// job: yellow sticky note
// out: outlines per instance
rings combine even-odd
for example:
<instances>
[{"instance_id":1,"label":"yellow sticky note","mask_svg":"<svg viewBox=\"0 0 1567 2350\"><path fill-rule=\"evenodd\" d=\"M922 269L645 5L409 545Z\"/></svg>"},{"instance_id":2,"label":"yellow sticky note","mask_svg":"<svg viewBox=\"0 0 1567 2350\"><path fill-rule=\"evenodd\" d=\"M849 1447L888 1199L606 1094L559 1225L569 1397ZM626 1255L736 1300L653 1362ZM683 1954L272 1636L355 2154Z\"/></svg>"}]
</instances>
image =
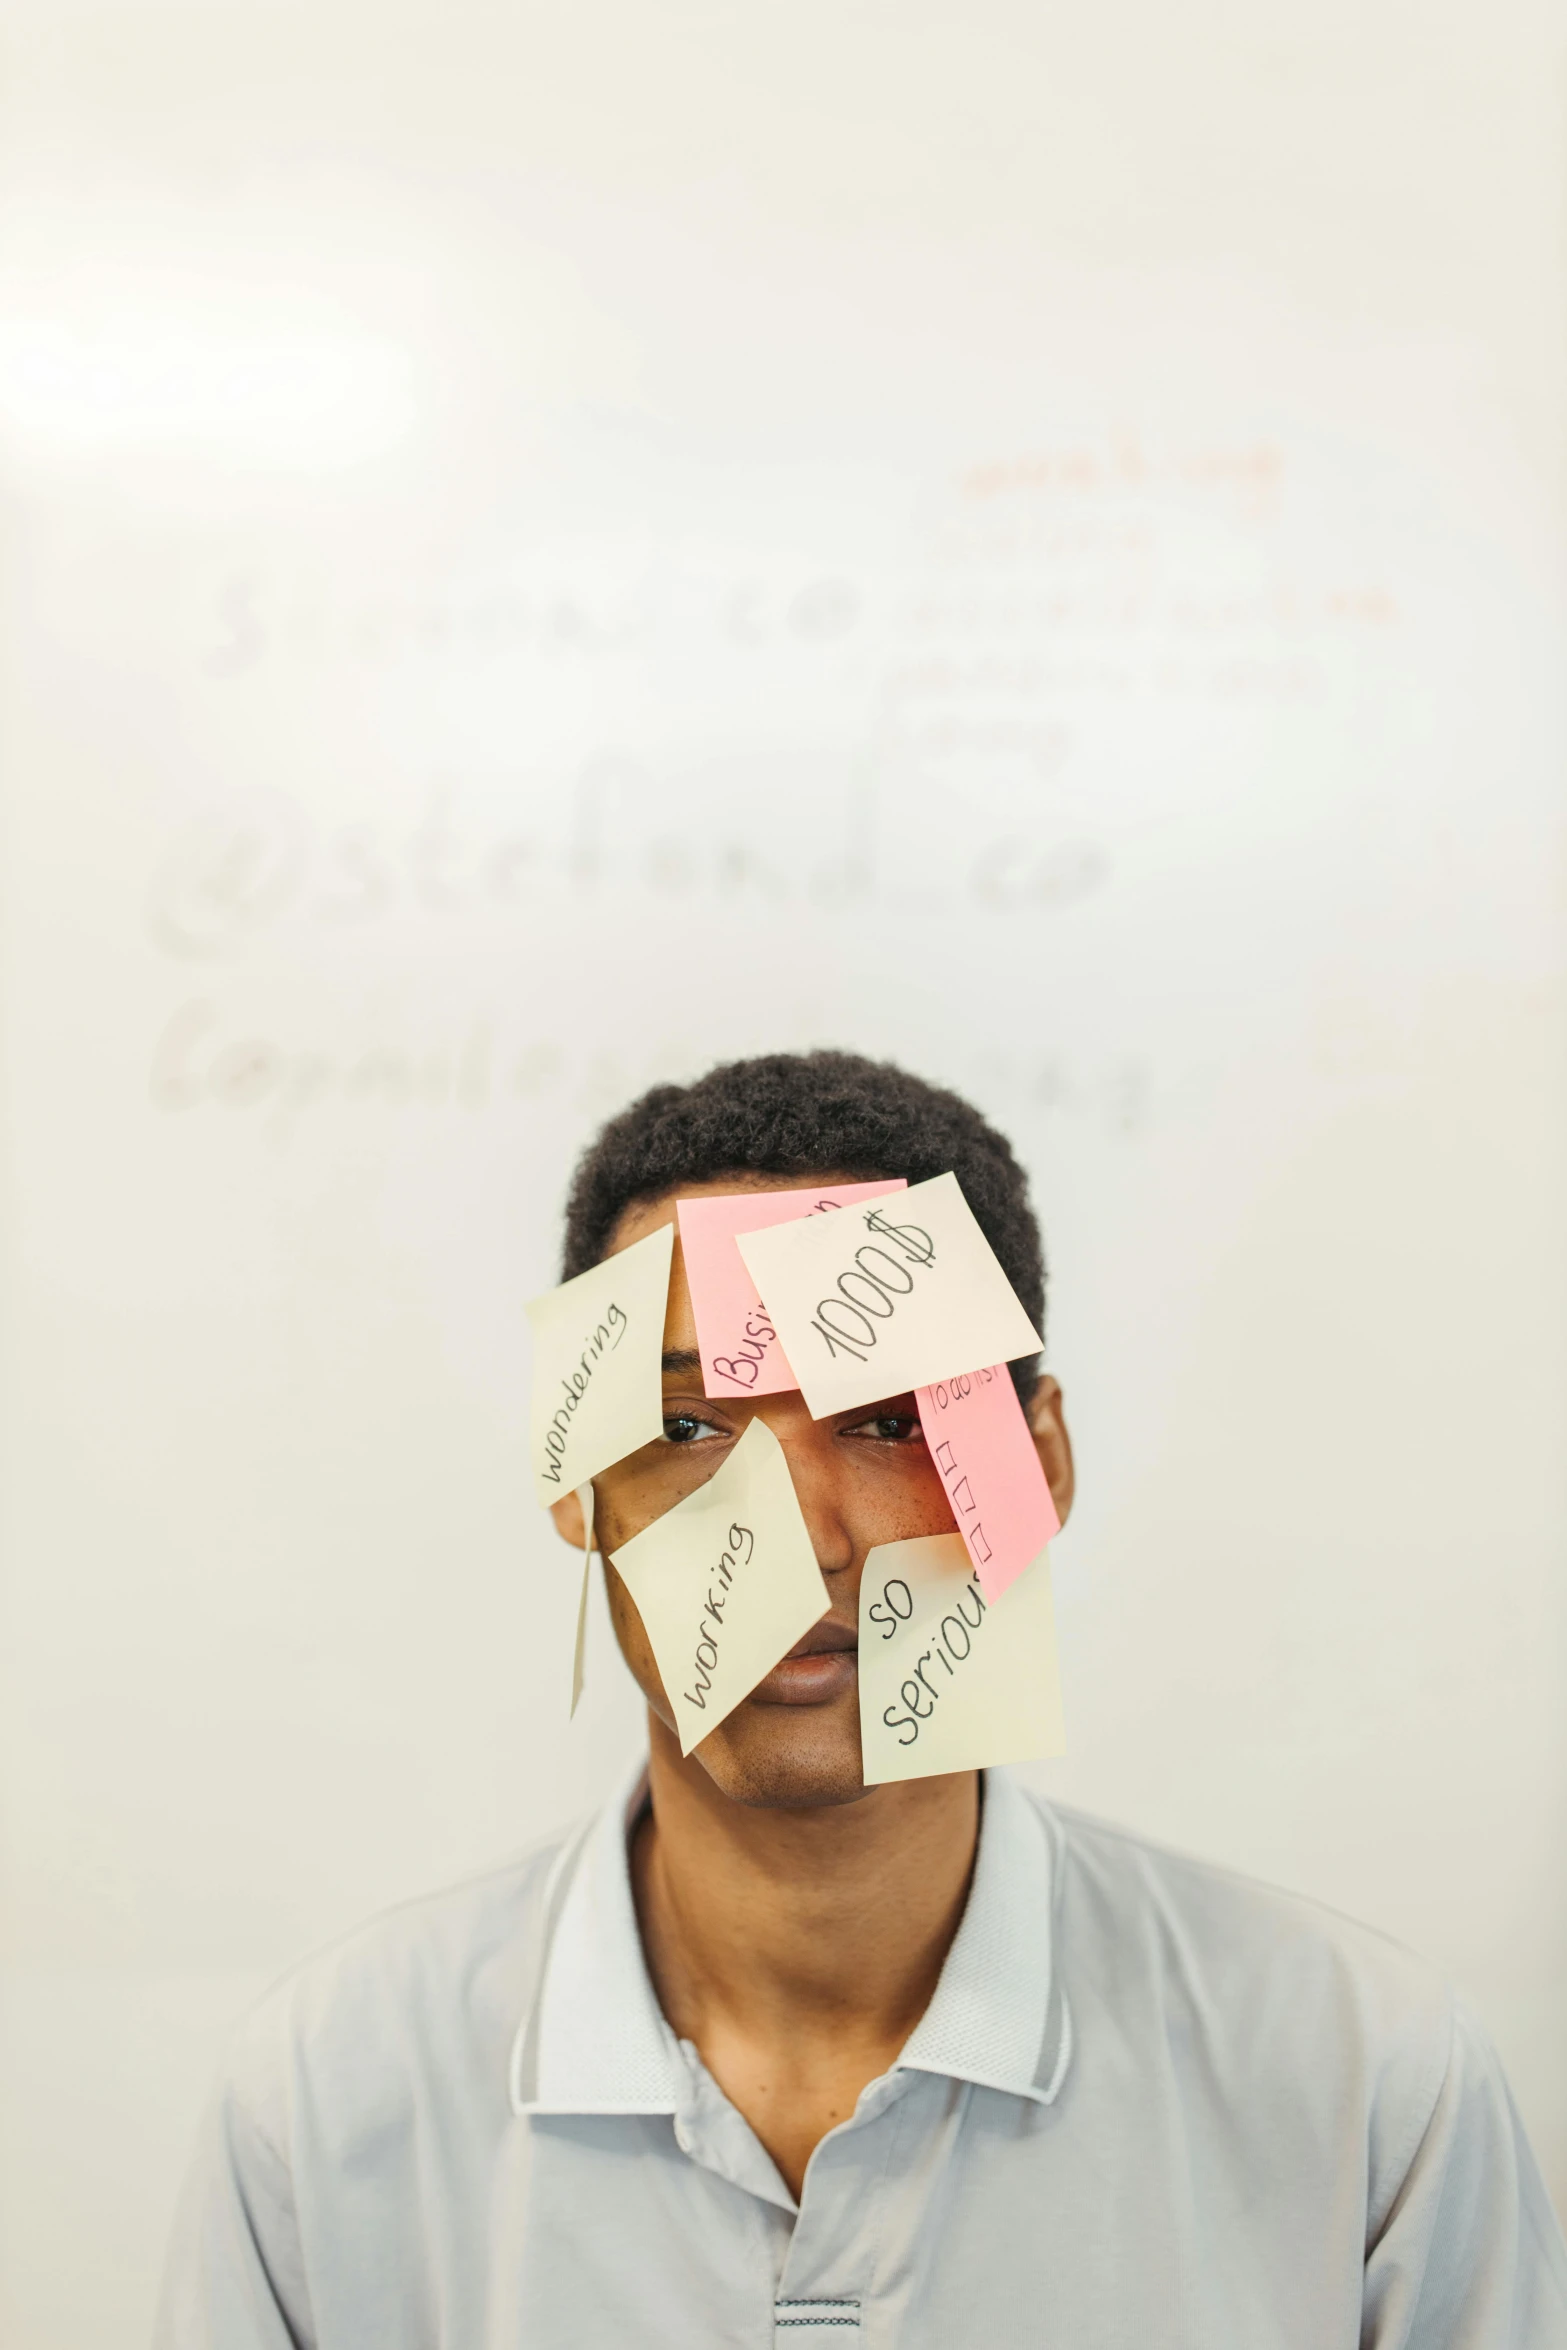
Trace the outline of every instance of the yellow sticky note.
<instances>
[{"instance_id":1,"label":"yellow sticky note","mask_svg":"<svg viewBox=\"0 0 1567 2350\"><path fill-rule=\"evenodd\" d=\"M674 1233L671 1224L528 1304L534 1342L529 1452L538 1496L546 1506L662 1434L662 1346Z\"/></svg>"},{"instance_id":2,"label":"yellow sticky note","mask_svg":"<svg viewBox=\"0 0 1567 2350\"><path fill-rule=\"evenodd\" d=\"M1044 1550L995 1602L986 1600L961 1537L954 1532L875 1547L866 1558L860 1593L859 1680L863 1773L867 1785L1032 1759L1065 1751L1048 1555Z\"/></svg>"},{"instance_id":3,"label":"yellow sticky note","mask_svg":"<svg viewBox=\"0 0 1567 2350\"><path fill-rule=\"evenodd\" d=\"M1042 1344L966 1202L955 1176L948 1173L884 1199L737 1235L737 1246L768 1310L813 1416L818 1418L1038 1351Z\"/></svg>"},{"instance_id":4,"label":"yellow sticky note","mask_svg":"<svg viewBox=\"0 0 1567 2350\"><path fill-rule=\"evenodd\" d=\"M643 1617L685 1755L732 1711L828 1609L829 1599L781 1446L765 1422L757 1418L710 1481L611 1554Z\"/></svg>"},{"instance_id":5,"label":"yellow sticky note","mask_svg":"<svg viewBox=\"0 0 1567 2350\"><path fill-rule=\"evenodd\" d=\"M574 1643L571 1698L568 1718L574 1718L585 1682L585 1646L590 1587L591 1564L594 1548L594 1521L595 1499L593 1486L590 1479L577 1492L578 1505L582 1512L584 1527L583 1565Z\"/></svg>"}]
</instances>

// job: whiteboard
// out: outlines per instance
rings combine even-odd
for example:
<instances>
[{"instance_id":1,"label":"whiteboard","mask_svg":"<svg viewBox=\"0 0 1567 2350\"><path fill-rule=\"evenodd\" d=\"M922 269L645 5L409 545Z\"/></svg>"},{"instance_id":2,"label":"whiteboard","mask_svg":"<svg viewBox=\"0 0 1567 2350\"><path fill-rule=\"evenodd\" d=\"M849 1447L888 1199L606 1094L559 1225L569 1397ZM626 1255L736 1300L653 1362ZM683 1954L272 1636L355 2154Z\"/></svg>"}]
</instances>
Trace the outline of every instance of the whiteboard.
<instances>
[{"instance_id":1,"label":"whiteboard","mask_svg":"<svg viewBox=\"0 0 1567 2350\"><path fill-rule=\"evenodd\" d=\"M632 1692L596 1613L583 1714L565 1725L574 1578L526 1482L524 1300L554 1278L563 1186L595 1124L646 1085L759 1049L848 1045L958 1086L1011 1135L1032 1175L1051 1264L1048 1347L1079 1446L1080 1504L1055 1556L1070 1754L1037 1775L1058 1796L1365 1916L1448 1967L1494 2030L1556 2191L1567 2198L1567 2046L1560 2031L1567 1666L1561 1552L1563 1086L1559 18L1530 6L1044 11L1000 5L410 11L25 3L8 10L0 296L5 812L4 2042L0 2042L0 2309L7 2340L89 2350L142 2334L186 2143L226 2030L276 1972L373 1911L511 1851L597 1797L637 1743Z\"/></svg>"}]
</instances>

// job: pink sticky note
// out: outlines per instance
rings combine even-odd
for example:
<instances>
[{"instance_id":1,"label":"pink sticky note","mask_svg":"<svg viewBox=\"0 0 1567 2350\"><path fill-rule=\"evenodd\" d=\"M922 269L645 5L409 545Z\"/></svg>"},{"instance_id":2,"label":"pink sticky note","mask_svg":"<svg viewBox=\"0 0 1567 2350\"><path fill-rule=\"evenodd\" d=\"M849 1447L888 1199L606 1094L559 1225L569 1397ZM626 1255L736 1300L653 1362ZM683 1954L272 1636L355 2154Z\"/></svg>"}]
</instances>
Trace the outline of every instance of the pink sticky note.
<instances>
[{"instance_id":1,"label":"pink sticky note","mask_svg":"<svg viewBox=\"0 0 1567 2350\"><path fill-rule=\"evenodd\" d=\"M1059 1531L1059 1520L1044 1471L1007 1366L1003 1364L914 1390L926 1440L987 1601L996 1601Z\"/></svg>"},{"instance_id":2,"label":"pink sticky note","mask_svg":"<svg viewBox=\"0 0 1567 2350\"><path fill-rule=\"evenodd\" d=\"M729 1194L678 1201L677 1210L685 1269L693 1304L706 1394L716 1397L779 1393L799 1385L734 1240L737 1233L754 1231L908 1188L905 1178L814 1188Z\"/></svg>"}]
</instances>

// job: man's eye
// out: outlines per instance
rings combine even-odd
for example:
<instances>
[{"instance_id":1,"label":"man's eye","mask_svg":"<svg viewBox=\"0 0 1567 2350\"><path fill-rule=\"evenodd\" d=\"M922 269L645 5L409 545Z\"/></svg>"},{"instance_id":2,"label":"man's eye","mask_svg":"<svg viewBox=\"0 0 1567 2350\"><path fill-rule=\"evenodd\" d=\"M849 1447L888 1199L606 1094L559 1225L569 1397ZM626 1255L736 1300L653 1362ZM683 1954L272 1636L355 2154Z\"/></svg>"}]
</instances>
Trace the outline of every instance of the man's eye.
<instances>
[{"instance_id":1,"label":"man's eye","mask_svg":"<svg viewBox=\"0 0 1567 2350\"><path fill-rule=\"evenodd\" d=\"M921 1435L920 1425L917 1415L903 1414L883 1414L874 1417L844 1432L850 1435L887 1443L905 1443Z\"/></svg>"},{"instance_id":2,"label":"man's eye","mask_svg":"<svg viewBox=\"0 0 1567 2350\"><path fill-rule=\"evenodd\" d=\"M679 1412L665 1416L663 1427L664 1439L674 1444L689 1444L705 1437L719 1436L725 1433L715 1425L690 1412Z\"/></svg>"}]
</instances>

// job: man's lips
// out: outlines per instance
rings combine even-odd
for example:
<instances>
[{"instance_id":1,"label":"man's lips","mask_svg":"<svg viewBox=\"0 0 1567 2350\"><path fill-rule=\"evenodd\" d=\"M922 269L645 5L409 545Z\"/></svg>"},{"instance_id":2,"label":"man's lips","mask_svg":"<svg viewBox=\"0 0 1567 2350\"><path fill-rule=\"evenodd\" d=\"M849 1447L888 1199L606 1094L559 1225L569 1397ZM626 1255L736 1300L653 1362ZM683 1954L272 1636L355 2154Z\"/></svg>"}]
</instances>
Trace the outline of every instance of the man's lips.
<instances>
[{"instance_id":1,"label":"man's lips","mask_svg":"<svg viewBox=\"0 0 1567 2350\"><path fill-rule=\"evenodd\" d=\"M789 1660L822 1654L858 1651L858 1632L856 1627L843 1624L828 1617L820 1621L786 1653Z\"/></svg>"},{"instance_id":2,"label":"man's lips","mask_svg":"<svg viewBox=\"0 0 1567 2350\"><path fill-rule=\"evenodd\" d=\"M752 1702L787 1705L811 1705L829 1702L857 1685L857 1629L828 1618L815 1625L762 1680L752 1693Z\"/></svg>"}]
</instances>

